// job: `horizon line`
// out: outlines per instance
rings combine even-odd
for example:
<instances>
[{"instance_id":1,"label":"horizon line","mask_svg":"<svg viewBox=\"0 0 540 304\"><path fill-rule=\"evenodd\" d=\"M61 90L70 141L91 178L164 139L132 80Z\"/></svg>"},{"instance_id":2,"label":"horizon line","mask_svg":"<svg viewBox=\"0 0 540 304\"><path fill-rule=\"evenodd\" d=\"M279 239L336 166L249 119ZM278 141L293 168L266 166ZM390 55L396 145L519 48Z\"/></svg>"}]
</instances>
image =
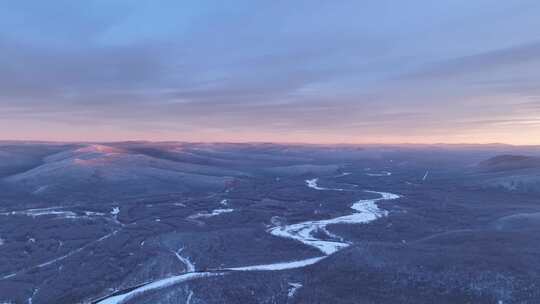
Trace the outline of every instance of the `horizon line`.
<instances>
[{"instance_id":1,"label":"horizon line","mask_svg":"<svg viewBox=\"0 0 540 304\"><path fill-rule=\"evenodd\" d=\"M106 140L102 141L90 140L46 140L24 139L0 139L0 144L5 143L44 143L59 144L101 144L136 143L175 143L198 144L263 144L286 145L306 145L329 146L390 146L394 145L399 146L439 146L443 145L450 146L500 146L523 147L539 147L540 143L536 144L517 144L498 142L483 143L463 142L456 143L450 142L435 142L433 143L423 142L345 142L325 143L293 141L213 141L199 141L177 140L153 140L137 139L115 140Z\"/></svg>"}]
</instances>

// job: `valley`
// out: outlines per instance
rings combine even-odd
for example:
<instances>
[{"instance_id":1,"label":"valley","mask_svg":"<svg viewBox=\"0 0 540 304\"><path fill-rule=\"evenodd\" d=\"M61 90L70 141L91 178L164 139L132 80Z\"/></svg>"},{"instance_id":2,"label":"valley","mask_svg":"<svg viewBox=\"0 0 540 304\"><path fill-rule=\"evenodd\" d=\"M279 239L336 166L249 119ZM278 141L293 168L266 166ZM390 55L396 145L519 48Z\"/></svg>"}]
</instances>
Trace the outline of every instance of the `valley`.
<instances>
[{"instance_id":1,"label":"valley","mask_svg":"<svg viewBox=\"0 0 540 304\"><path fill-rule=\"evenodd\" d=\"M539 208L536 192L491 187L486 181L504 176L505 170L485 171L486 159L506 152L519 153L507 147L446 150L433 154L430 147L335 147L306 145L150 143L127 142L108 144L17 144L18 151L28 150L41 156L31 165L6 169L1 182L0 229L0 302L13 303L330 303L408 303L409 296L417 303L430 303L435 299L442 303L533 303L539 296L537 286L540 266L535 257L540 247L535 245ZM7 151L15 149L11 143L0 147ZM536 170L519 164L518 170ZM523 157L503 160L523 162ZM534 155L539 152L533 149L525 152Z\"/></svg>"}]
</instances>

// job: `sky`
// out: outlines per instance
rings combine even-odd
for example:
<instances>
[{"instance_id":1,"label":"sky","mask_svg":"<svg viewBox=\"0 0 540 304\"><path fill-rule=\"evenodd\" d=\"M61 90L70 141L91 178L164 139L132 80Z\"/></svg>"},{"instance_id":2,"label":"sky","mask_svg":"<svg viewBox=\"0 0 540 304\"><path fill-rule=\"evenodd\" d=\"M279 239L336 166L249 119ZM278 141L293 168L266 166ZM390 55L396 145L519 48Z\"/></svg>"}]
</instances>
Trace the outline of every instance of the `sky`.
<instances>
[{"instance_id":1,"label":"sky","mask_svg":"<svg viewBox=\"0 0 540 304\"><path fill-rule=\"evenodd\" d=\"M48 1L0 0L0 139L71 141L163 140L237 142L252 141L329 143L481 143L540 144L540 0L437 0L387 1L383 0L325 1L181 0L52 0Z\"/></svg>"}]
</instances>

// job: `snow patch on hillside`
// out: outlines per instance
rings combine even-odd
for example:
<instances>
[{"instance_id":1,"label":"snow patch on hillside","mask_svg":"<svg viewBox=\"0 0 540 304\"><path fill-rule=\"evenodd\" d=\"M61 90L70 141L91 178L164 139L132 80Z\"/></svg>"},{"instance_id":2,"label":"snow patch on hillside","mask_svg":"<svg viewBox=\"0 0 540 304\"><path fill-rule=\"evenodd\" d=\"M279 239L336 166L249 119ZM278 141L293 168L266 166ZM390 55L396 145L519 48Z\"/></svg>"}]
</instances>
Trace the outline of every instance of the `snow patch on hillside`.
<instances>
[{"instance_id":1,"label":"snow patch on hillside","mask_svg":"<svg viewBox=\"0 0 540 304\"><path fill-rule=\"evenodd\" d=\"M380 171L382 172L374 173L366 173L367 176L377 177L386 176L391 176L392 174L391 172L385 171Z\"/></svg>"},{"instance_id":2,"label":"snow patch on hillside","mask_svg":"<svg viewBox=\"0 0 540 304\"><path fill-rule=\"evenodd\" d=\"M330 188L320 187L318 184L318 178L313 178L315 179L305 180L307 186L310 188L321 191L331 191L329 190L338 191L344 191L344 189L336 188Z\"/></svg>"},{"instance_id":3,"label":"snow patch on hillside","mask_svg":"<svg viewBox=\"0 0 540 304\"><path fill-rule=\"evenodd\" d=\"M189 260L190 259L181 255L181 254L184 249L183 247L181 248L175 252L174 253L178 260L185 265L186 272L194 272L195 270L195 265Z\"/></svg>"},{"instance_id":4,"label":"snow patch on hillside","mask_svg":"<svg viewBox=\"0 0 540 304\"><path fill-rule=\"evenodd\" d=\"M190 219L207 218L220 215L225 213L229 213L234 211L234 209L215 209L210 213L199 213L192 215L188 217Z\"/></svg>"},{"instance_id":5,"label":"snow patch on hillside","mask_svg":"<svg viewBox=\"0 0 540 304\"><path fill-rule=\"evenodd\" d=\"M290 298L294 297L294 296L299 288L303 287L304 286L300 283L289 283L289 287L288 296Z\"/></svg>"}]
</instances>

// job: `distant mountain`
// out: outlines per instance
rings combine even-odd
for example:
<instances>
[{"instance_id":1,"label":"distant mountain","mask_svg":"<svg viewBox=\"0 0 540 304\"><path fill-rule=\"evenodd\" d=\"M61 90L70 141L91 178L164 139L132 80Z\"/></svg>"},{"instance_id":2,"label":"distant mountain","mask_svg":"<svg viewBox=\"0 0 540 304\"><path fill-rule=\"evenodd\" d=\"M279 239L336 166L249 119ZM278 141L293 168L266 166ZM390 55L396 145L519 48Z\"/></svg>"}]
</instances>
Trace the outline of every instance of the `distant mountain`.
<instances>
[{"instance_id":1,"label":"distant mountain","mask_svg":"<svg viewBox=\"0 0 540 304\"><path fill-rule=\"evenodd\" d=\"M235 177L244 176L242 172L224 168L169 160L154 157L112 146L91 144L66 150L45 156L41 163L27 170L4 178L4 181L38 195L52 196L56 197L63 193L70 193L75 200L81 197L94 197L114 195L143 195L149 193L187 192L194 191L214 191L223 189L225 184Z\"/></svg>"},{"instance_id":2,"label":"distant mountain","mask_svg":"<svg viewBox=\"0 0 540 304\"><path fill-rule=\"evenodd\" d=\"M490 188L497 188L517 192L540 192L540 157L517 155L499 155L486 160L479 163L476 169L482 178L482 184Z\"/></svg>"},{"instance_id":3,"label":"distant mountain","mask_svg":"<svg viewBox=\"0 0 540 304\"><path fill-rule=\"evenodd\" d=\"M67 149L77 147L74 145L50 144L16 143L0 142L0 178L28 170L43 163L43 159L49 155L55 154Z\"/></svg>"},{"instance_id":4,"label":"distant mountain","mask_svg":"<svg viewBox=\"0 0 540 304\"><path fill-rule=\"evenodd\" d=\"M519 155L501 155L490 158L484 161L480 162L478 166L480 170L493 172L515 170L536 168L540 168L540 157L527 156Z\"/></svg>"}]
</instances>

